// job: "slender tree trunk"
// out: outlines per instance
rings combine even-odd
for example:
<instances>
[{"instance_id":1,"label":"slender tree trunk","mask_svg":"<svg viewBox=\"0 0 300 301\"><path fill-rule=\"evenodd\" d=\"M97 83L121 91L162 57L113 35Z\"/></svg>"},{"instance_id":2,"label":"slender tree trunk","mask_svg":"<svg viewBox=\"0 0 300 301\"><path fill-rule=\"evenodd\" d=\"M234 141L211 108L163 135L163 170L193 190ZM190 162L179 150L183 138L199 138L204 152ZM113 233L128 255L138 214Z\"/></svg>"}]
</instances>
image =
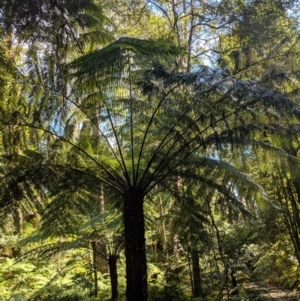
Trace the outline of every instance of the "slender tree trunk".
<instances>
[{"instance_id":1,"label":"slender tree trunk","mask_svg":"<svg viewBox=\"0 0 300 301\"><path fill-rule=\"evenodd\" d=\"M105 256L99 254L99 252L97 252L97 270L101 273L103 274L108 273L107 255L105 251L106 249L107 251L106 240L101 240L101 243L99 240L97 243L97 247L99 247L105 252ZM99 211L102 213L100 214L104 214L105 210L105 197L104 193L103 184L101 184L100 187L99 206ZM94 132L94 128L93 126L93 130Z\"/></svg>"},{"instance_id":2,"label":"slender tree trunk","mask_svg":"<svg viewBox=\"0 0 300 301\"><path fill-rule=\"evenodd\" d=\"M118 288L118 284L117 265L117 256L115 255L110 255L108 259L108 263L109 267L110 275L111 286L112 296L111 300L113 301L117 301L119 297Z\"/></svg>"},{"instance_id":3,"label":"slender tree trunk","mask_svg":"<svg viewBox=\"0 0 300 301\"><path fill-rule=\"evenodd\" d=\"M162 237L162 249L165 250L167 241L165 225L165 222L163 218L164 214L163 204L162 199L163 198L159 197L159 211L160 217L162 221L161 227Z\"/></svg>"},{"instance_id":4,"label":"slender tree trunk","mask_svg":"<svg viewBox=\"0 0 300 301\"><path fill-rule=\"evenodd\" d=\"M146 254L145 233L144 220L143 201L144 195L143 191L135 187L131 187L123 194L123 206L124 204L123 212L125 239L126 274L127 281L126 294L126 301L147 301L147 277Z\"/></svg>"},{"instance_id":5,"label":"slender tree trunk","mask_svg":"<svg viewBox=\"0 0 300 301\"><path fill-rule=\"evenodd\" d=\"M193 272L191 266L191 261L190 257L191 249L189 246L187 249L187 256L189 271L190 276L190 280L191 284L192 292L194 292L194 285Z\"/></svg>"},{"instance_id":6,"label":"slender tree trunk","mask_svg":"<svg viewBox=\"0 0 300 301\"><path fill-rule=\"evenodd\" d=\"M19 205L16 205L19 207L14 208L13 211L13 216L14 224L15 228L14 235L21 235L23 232L23 214L21 209ZM13 247L12 250L12 255L14 258L19 257L23 254L22 249L23 248L17 248Z\"/></svg>"},{"instance_id":7,"label":"slender tree trunk","mask_svg":"<svg viewBox=\"0 0 300 301\"><path fill-rule=\"evenodd\" d=\"M201 281L200 270L199 257L198 250L194 248L191 248L192 269L193 275L193 296L196 297L203 297L202 283Z\"/></svg>"},{"instance_id":8,"label":"slender tree trunk","mask_svg":"<svg viewBox=\"0 0 300 301\"><path fill-rule=\"evenodd\" d=\"M94 279L94 296L97 297L98 293L98 285L97 268L97 250L96 241L94 241L92 242L93 256L93 263Z\"/></svg>"}]
</instances>

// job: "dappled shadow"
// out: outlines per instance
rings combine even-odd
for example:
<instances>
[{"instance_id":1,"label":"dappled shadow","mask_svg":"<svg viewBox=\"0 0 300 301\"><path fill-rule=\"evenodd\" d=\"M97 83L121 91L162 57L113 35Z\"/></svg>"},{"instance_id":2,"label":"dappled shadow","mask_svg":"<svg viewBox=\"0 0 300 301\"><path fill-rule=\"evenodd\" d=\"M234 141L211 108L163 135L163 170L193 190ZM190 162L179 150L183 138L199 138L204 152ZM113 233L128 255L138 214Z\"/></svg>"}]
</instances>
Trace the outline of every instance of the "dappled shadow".
<instances>
[{"instance_id":1,"label":"dappled shadow","mask_svg":"<svg viewBox=\"0 0 300 301\"><path fill-rule=\"evenodd\" d=\"M286 290L280 289L274 286L270 286L265 284L260 284L252 283L245 286L246 295L247 295L249 301L272 301L270 300L279 301L300 301L300 293L295 291Z\"/></svg>"}]
</instances>

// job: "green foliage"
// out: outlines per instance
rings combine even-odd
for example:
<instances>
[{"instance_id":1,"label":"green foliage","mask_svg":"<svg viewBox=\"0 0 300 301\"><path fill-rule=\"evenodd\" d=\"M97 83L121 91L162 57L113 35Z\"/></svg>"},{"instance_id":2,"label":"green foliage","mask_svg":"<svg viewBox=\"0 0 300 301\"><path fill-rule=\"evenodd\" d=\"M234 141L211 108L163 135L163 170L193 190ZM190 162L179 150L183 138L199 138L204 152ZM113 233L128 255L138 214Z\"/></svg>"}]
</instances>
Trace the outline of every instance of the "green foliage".
<instances>
[{"instance_id":1,"label":"green foliage","mask_svg":"<svg viewBox=\"0 0 300 301\"><path fill-rule=\"evenodd\" d=\"M90 298L84 294L77 292L79 291L71 290L66 290L59 287L51 286L49 286L35 293L28 301L89 301L94 299Z\"/></svg>"},{"instance_id":2,"label":"green foliage","mask_svg":"<svg viewBox=\"0 0 300 301\"><path fill-rule=\"evenodd\" d=\"M14 294L7 300L10 301L27 301L27 299L22 295L18 294Z\"/></svg>"},{"instance_id":3,"label":"green foliage","mask_svg":"<svg viewBox=\"0 0 300 301\"><path fill-rule=\"evenodd\" d=\"M246 282L266 280L289 289L299 288L299 190L299 94L298 31L296 20L283 1L159 1L115 1L99 5L96 1L36 1L0 1L1 36L0 57L0 135L0 205L3 222L0 227L0 300L61 301L90 300L97 284L100 289L99 299L108 298L110 285L106 262L101 263L99 257L119 256L118 268L121 300L126 290L125 265L122 250L131 246L123 238L122 214L127 192L136 192L144 206L146 244L138 247L148 255L149 301L178 301L191 300L195 276L200 277L203 296L194 296L193 300L247 299L248 292L243 287ZM115 16L114 22L129 21L120 25L115 35L128 30L129 36L118 38L110 44L110 16ZM95 243L95 258L100 266L92 266L91 242ZM131 27L134 23L149 25L148 32ZM212 63L207 66L198 63L207 54ZM197 257L200 271L195 271L195 258L191 258L192 250ZM165 37L180 47L164 41L150 39ZM154 23L161 24L158 32L151 32ZM239 295L229 296L238 287ZM224 69L212 67L216 63ZM127 252L127 261L133 257Z\"/></svg>"},{"instance_id":4,"label":"green foliage","mask_svg":"<svg viewBox=\"0 0 300 301\"><path fill-rule=\"evenodd\" d=\"M142 40L140 39L127 37L123 37L103 48L95 51L77 59L70 64L71 76L76 78L77 81L86 83L85 88L91 89L93 86L97 86L100 79L103 90L106 83L110 87L122 78L122 74L130 64L135 72L130 75L138 81L138 77L135 75L142 64L143 72L151 62L157 63L164 59L169 59L177 55L181 52L179 48L174 46L170 43L159 41ZM98 97L104 96L100 88L101 93ZM93 81L96 79L98 83Z\"/></svg>"},{"instance_id":5,"label":"green foliage","mask_svg":"<svg viewBox=\"0 0 300 301\"><path fill-rule=\"evenodd\" d=\"M150 287L149 292L149 301L183 301L190 300L187 296L186 297L180 287L172 285L168 286L162 286L164 287L154 286Z\"/></svg>"},{"instance_id":6,"label":"green foliage","mask_svg":"<svg viewBox=\"0 0 300 301\"><path fill-rule=\"evenodd\" d=\"M108 34L103 25L107 19L103 16L102 8L93 1L89 0L83 1L42 1L38 0L32 1L16 1L12 2L4 0L0 2L1 14L1 21L6 32L9 33L14 32L18 39L28 41L34 44L37 42L49 42L59 48L63 48L63 44L67 42L71 44L76 44L79 48L83 49L85 42L89 40L95 43L107 39ZM88 29L89 29L94 29L89 36ZM78 35L80 29L82 36Z\"/></svg>"}]
</instances>

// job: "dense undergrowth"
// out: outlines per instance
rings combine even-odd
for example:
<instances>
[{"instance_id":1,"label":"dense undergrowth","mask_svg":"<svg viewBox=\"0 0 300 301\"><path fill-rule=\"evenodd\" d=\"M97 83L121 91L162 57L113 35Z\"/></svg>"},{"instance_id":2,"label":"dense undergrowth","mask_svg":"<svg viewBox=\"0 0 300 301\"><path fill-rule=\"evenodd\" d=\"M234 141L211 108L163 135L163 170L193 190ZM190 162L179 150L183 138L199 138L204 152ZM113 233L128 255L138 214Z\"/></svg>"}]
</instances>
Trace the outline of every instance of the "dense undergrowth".
<instances>
[{"instance_id":1,"label":"dense undergrowth","mask_svg":"<svg viewBox=\"0 0 300 301\"><path fill-rule=\"evenodd\" d=\"M203 297L193 298L192 295L189 265L186 261L186 255L183 250L180 258L170 258L168 263L149 263L149 301L198 301L205 300L209 301L220 300L265 300L258 297L265 291L260 291L259 287L273 286L288 290L298 290L300 275L298 265L294 258L279 250L277 245L268 252L257 254L251 258L244 256L235 267L235 275L237 282L237 288L233 289L230 274L226 280L226 274L221 264L215 265L212 259L204 255L200 260L201 266L201 277L203 293ZM111 295L109 273L105 271L106 267L102 266L102 272L98 272L98 290L97 297L95 297L93 271L86 250L76 250L67 254L58 255L50 261L44 259L37 264L36 260L27 259L18 261L8 258L1 259L0 268L0 301L73 301L110 300ZM118 264L119 274L119 300L125 300L125 279L122 254ZM258 289L250 291L247 287L253 283L257 284ZM149 257L154 256L149 251Z\"/></svg>"}]
</instances>

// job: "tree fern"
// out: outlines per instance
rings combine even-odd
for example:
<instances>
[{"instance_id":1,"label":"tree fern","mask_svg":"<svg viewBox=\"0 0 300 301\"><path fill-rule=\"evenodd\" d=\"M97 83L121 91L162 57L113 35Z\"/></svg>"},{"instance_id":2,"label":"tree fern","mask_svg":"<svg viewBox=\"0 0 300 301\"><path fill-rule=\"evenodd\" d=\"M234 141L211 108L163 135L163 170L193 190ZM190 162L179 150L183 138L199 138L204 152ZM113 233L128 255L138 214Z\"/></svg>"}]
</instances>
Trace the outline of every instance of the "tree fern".
<instances>
[{"instance_id":1,"label":"tree fern","mask_svg":"<svg viewBox=\"0 0 300 301\"><path fill-rule=\"evenodd\" d=\"M73 210L80 210L89 205L77 192L75 184L87 195L89 190L104 185L118 194L123 203L123 208L125 231L125 252L127 260L128 292L128 300L139 297L142 301L147 299L143 201L145 196L158 184L178 172L188 177L189 160L194 156L200 158L198 162L214 153L218 154L230 144L239 146L242 142L272 148L257 135L253 134L252 140L243 140L248 133L258 132L275 117L285 121L287 117L299 118L299 106L290 101L286 96L263 87L254 81L243 81L222 70L203 67L192 73L172 73L160 65L151 67L151 63L156 62L162 52L163 59L178 53L178 49L163 43L123 38L103 48L76 60L69 66L76 79L71 96L59 93L58 98L57 117L52 115L47 126L32 120L32 116L24 116L17 127L24 127L52 137L48 145L47 154L37 166L40 172L47 172L59 181L58 190L54 187L57 182L48 183L49 192L53 192L53 199L48 208L54 208L52 217L58 212L67 218L70 226L77 223ZM234 180L237 184L240 179L265 195L264 190L245 175L239 178L237 172L229 165L221 164L221 160L206 160L215 163L215 170L211 173L204 167L204 174L195 174L195 179L209 187L217 189L243 210L237 196L226 188L227 181ZM229 170L228 174L224 172L224 180L213 181L215 174L225 168ZM8 120L5 126L15 126L14 120ZM69 208L71 199L76 208ZM68 192L69 183L75 188ZM135 284L140 289L134 292ZM140 260L139 265L132 260ZM227 177L231 171L232 178Z\"/></svg>"}]
</instances>

